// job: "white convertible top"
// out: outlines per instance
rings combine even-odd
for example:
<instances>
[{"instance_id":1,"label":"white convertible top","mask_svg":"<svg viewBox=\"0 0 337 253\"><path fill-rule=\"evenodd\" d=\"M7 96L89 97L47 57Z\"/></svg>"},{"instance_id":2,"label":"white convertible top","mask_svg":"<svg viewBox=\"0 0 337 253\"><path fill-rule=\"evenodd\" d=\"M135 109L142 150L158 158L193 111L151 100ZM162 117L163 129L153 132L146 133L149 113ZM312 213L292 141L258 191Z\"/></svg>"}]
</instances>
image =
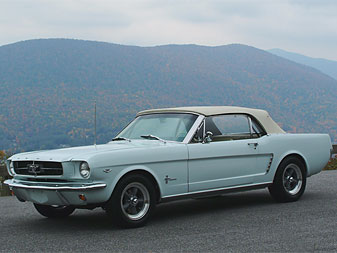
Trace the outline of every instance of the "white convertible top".
<instances>
[{"instance_id":1,"label":"white convertible top","mask_svg":"<svg viewBox=\"0 0 337 253\"><path fill-rule=\"evenodd\" d=\"M199 114L200 115L209 116L225 114L234 114L232 113L246 114L250 115L260 122L260 123L264 128L268 134L275 133L285 133L272 119L269 115L267 111L259 109L255 109L242 107L228 106L194 106L192 107L183 107L169 108L155 109L145 110L137 113L137 116L156 113L167 113L174 112Z\"/></svg>"}]
</instances>

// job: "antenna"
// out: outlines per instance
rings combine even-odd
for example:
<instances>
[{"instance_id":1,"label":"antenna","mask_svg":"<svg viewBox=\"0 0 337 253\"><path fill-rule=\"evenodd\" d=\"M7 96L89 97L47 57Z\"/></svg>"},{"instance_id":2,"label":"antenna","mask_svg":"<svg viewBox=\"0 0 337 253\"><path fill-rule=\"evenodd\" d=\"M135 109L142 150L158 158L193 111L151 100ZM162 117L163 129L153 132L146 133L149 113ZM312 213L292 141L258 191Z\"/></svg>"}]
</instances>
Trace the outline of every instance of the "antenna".
<instances>
[{"instance_id":1,"label":"antenna","mask_svg":"<svg viewBox=\"0 0 337 253\"><path fill-rule=\"evenodd\" d=\"M96 131L96 100L94 100L94 144L96 147L96 138L97 140Z\"/></svg>"}]
</instances>

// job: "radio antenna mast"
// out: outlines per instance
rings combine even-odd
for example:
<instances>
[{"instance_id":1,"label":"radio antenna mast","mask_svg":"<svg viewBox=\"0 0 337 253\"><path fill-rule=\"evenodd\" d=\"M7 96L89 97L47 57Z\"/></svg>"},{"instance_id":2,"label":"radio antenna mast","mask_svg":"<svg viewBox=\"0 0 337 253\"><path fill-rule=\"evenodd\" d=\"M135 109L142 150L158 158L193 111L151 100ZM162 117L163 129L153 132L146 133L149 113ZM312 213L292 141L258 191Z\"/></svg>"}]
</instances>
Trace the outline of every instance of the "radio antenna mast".
<instances>
[{"instance_id":1,"label":"radio antenna mast","mask_svg":"<svg viewBox=\"0 0 337 253\"><path fill-rule=\"evenodd\" d=\"M94 100L94 144L96 147L96 137L97 139L96 132L96 100Z\"/></svg>"}]
</instances>

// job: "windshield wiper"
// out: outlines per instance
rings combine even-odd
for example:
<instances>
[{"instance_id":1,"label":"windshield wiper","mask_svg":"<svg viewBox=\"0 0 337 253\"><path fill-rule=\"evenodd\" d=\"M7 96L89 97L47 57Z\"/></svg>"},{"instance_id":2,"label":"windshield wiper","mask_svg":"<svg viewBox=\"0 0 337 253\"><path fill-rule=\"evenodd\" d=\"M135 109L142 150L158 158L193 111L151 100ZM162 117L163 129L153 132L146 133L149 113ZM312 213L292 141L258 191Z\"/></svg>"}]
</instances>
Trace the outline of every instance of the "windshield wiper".
<instances>
[{"instance_id":1,"label":"windshield wiper","mask_svg":"<svg viewBox=\"0 0 337 253\"><path fill-rule=\"evenodd\" d=\"M127 138L123 137L116 137L111 140L113 141L117 141L124 140L130 142L131 142L131 140Z\"/></svg>"},{"instance_id":2,"label":"windshield wiper","mask_svg":"<svg viewBox=\"0 0 337 253\"><path fill-rule=\"evenodd\" d=\"M163 142L166 143L166 141L156 136L150 134L148 135L141 135L140 137L144 138L145 139L154 140L158 140Z\"/></svg>"}]
</instances>

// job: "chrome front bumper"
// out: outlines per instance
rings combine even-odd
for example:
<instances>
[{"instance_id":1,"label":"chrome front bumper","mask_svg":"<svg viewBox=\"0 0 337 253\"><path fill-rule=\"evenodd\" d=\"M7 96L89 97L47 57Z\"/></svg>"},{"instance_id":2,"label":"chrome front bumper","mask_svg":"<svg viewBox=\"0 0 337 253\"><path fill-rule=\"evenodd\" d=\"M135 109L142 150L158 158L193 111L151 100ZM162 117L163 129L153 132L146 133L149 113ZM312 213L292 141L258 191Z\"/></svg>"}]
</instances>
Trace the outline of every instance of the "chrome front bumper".
<instances>
[{"instance_id":1,"label":"chrome front bumper","mask_svg":"<svg viewBox=\"0 0 337 253\"><path fill-rule=\"evenodd\" d=\"M21 201L30 201L34 203L42 204L47 205L86 205L94 203L102 203L106 201L109 197L109 193L107 190L105 183L59 183L37 182L33 182L13 179L9 179L4 182L13 192L16 197ZM79 195L85 195L85 200L79 198Z\"/></svg>"},{"instance_id":2,"label":"chrome front bumper","mask_svg":"<svg viewBox=\"0 0 337 253\"><path fill-rule=\"evenodd\" d=\"M15 187L16 188L32 189L41 190L85 190L96 189L105 188L107 184L101 183L88 183L82 184L64 183L60 184L50 183L30 182L24 181L17 181L13 179L10 179L3 182L6 184L11 188Z\"/></svg>"}]
</instances>

